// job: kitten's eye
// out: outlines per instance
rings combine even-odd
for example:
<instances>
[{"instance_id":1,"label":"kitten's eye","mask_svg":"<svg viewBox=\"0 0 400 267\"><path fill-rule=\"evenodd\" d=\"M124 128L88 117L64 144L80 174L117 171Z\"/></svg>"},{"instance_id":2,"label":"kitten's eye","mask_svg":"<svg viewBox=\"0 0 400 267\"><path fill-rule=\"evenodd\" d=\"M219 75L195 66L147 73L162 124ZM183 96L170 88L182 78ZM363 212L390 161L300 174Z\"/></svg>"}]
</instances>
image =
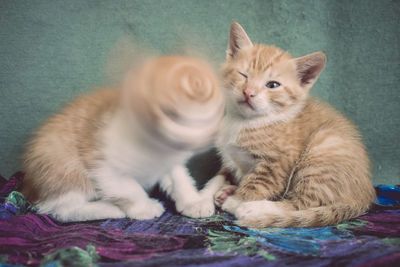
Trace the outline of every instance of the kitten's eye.
<instances>
[{"instance_id":1,"label":"kitten's eye","mask_svg":"<svg viewBox=\"0 0 400 267\"><path fill-rule=\"evenodd\" d=\"M269 81L266 85L267 88L274 89L280 86L281 84L275 81Z\"/></svg>"},{"instance_id":2,"label":"kitten's eye","mask_svg":"<svg viewBox=\"0 0 400 267\"><path fill-rule=\"evenodd\" d=\"M239 71L237 72L242 76L247 79L249 77L247 75Z\"/></svg>"}]
</instances>

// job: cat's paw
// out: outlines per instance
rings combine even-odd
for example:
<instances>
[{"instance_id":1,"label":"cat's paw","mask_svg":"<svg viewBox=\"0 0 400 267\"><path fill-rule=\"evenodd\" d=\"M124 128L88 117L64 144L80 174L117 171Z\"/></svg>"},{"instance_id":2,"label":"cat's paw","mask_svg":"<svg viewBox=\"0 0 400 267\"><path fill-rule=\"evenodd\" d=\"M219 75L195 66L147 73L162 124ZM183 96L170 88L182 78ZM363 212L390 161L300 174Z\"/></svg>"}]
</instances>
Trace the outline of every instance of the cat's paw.
<instances>
[{"instance_id":1,"label":"cat's paw","mask_svg":"<svg viewBox=\"0 0 400 267\"><path fill-rule=\"evenodd\" d=\"M146 220L153 219L153 218L161 216L164 212L164 208L160 202L154 199L150 199L143 202L137 203L132 204L126 211L127 216L132 219L142 220Z\"/></svg>"},{"instance_id":2,"label":"cat's paw","mask_svg":"<svg viewBox=\"0 0 400 267\"><path fill-rule=\"evenodd\" d=\"M177 208L178 212L185 216L193 218L200 218L209 217L213 215L215 210L213 201L211 200L213 199L202 199L198 201L193 202L183 206L184 207Z\"/></svg>"},{"instance_id":3,"label":"cat's paw","mask_svg":"<svg viewBox=\"0 0 400 267\"><path fill-rule=\"evenodd\" d=\"M232 214L235 214L235 212L238 207L242 202L242 201L238 199L234 196L228 196L225 201L222 205L221 208L222 210Z\"/></svg>"},{"instance_id":4,"label":"cat's paw","mask_svg":"<svg viewBox=\"0 0 400 267\"><path fill-rule=\"evenodd\" d=\"M281 211L273 201L263 200L259 200L261 201L254 201L244 202L239 205L236 210L234 214L237 219L239 219L256 218L260 216L260 214L277 214L281 213Z\"/></svg>"},{"instance_id":5,"label":"cat's paw","mask_svg":"<svg viewBox=\"0 0 400 267\"><path fill-rule=\"evenodd\" d=\"M228 196L233 195L237 187L238 186L230 185L224 185L214 196L214 203L217 207L221 207L227 198Z\"/></svg>"}]
</instances>

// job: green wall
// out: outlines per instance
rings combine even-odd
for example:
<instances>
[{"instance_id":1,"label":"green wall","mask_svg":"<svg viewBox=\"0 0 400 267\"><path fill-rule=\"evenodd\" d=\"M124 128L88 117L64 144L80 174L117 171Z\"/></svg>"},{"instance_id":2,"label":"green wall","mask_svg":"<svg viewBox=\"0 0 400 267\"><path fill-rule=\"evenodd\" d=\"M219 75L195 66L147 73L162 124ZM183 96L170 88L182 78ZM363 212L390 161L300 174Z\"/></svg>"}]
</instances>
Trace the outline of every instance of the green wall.
<instances>
[{"instance_id":1,"label":"green wall","mask_svg":"<svg viewBox=\"0 0 400 267\"><path fill-rule=\"evenodd\" d=\"M400 183L400 110L399 106L400 42L400 2L387 0L331 1L214 1L198 0L152 1L148 0L134 1L34 1L0 0L0 174L8 176L19 169L19 160L24 142L43 119L55 112L69 100L81 93L89 91L91 87L104 83L104 67L108 53L118 40L130 35L140 42L162 52L172 51L184 41L202 49L219 64L223 61L231 21L236 20L243 25L254 42L261 42L276 45L298 56L324 49L328 56L327 66L312 92L329 102L347 115L359 126L373 162L375 183ZM203 158L197 162L201 167L194 174L201 176L199 170L216 168L207 166L217 159L209 160Z\"/></svg>"}]
</instances>

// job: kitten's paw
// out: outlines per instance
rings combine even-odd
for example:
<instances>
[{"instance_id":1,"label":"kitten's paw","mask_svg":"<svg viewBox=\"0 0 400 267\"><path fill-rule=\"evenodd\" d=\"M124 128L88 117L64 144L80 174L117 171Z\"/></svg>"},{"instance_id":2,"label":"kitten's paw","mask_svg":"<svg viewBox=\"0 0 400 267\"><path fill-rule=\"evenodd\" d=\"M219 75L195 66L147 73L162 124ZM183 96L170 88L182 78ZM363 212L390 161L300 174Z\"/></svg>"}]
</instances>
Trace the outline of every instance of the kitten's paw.
<instances>
[{"instance_id":1,"label":"kitten's paw","mask_svg":"<svg viewBox=\"0 0 400 267\"><path fill-rule=\"evenodd\" d=\"M162 215L164 211L164 207L157 200L153 199L149 199L144 202L136 203L132 204L127 210L126 212L128 217L133 219L142 220L148 220Z\"/></svg>"},{"instance_id":2,"label":"kitten's paw","mask_svg":"<svg viewBox=\"0 0 400 267\"><path fill-rule=\"evenodd\" d=\"M191 203L184 206L178 210L178 207L177 209L182 215L193 218L198 218L209 217L213 215L215 210L213 201L211 200L213 199L203 199L202 200Z\"/></svg>"},{"instance_id":3,"label":"kitten's paw","mask_svg":"<svg viewBox=\"0 0 400 267\"><path fill-rule=\"evenodd\" d=\"M254 201L244 202L239 205L236 210L234 214L238 219L256 218L260 216L260 214L277 214L281 212L281 211L273 201L263 200L259 200L261 201Z\"/></svg>"},{"instance_id":4,"label":"kitten's paw","mask_svg":"<svg viewBox=\"0 0 400 267\"><path fill-rule=\"evenodd\" d=\"M224 185L214 196L214 203L217 207L221 207L227 198L228 196L233 195L237 187L238 186L230 185Z\"/></svg>"},{"instance_id":5,"label":"kitten's paw","mask_svg":"<svg viewBox=\"0 0 400 267\"><path fill-rule=\"evenodd\" d=\"M242 201L238 199L234 196L228 196L225 201L222 205L221 208L222 210L232 214L234 214L239 205L243 202Z\"/></svg>"}]
</instances>

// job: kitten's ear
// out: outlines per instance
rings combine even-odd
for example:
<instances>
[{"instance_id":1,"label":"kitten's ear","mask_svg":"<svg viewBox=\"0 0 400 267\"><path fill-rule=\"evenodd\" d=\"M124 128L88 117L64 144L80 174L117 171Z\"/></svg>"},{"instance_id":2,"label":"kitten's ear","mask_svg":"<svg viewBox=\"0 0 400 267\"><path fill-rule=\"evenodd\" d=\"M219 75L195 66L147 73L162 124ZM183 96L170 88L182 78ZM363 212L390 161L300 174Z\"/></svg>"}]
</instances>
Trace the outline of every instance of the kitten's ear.
<instances>
[{"instance_id":1,"label":"kitten's ear","mask_svg":"<svg viewBox=\"0 0 400 267\"><path fill-rule=\"evenodd\" d=\"M298 58L294 58L296 65L297 73L301 86L307 89L310 89L316 81L321 73L326 64L326 60L327 60L325 52L320 51Z\"/></svg>"},{"instance_id":2,"label":"kitten's ear","mask_svg":"<svg viewBox=\"0 0 400 267\"><path fill-rule=\"evenodd\" d=\"M235 21L231 23L230 32L230 37L228 45L228 48L226 52L227 59L233 58L237 53L238 51L244 47L253 45L250 39L240 24Z\"/></svg>"}]
</instances>

